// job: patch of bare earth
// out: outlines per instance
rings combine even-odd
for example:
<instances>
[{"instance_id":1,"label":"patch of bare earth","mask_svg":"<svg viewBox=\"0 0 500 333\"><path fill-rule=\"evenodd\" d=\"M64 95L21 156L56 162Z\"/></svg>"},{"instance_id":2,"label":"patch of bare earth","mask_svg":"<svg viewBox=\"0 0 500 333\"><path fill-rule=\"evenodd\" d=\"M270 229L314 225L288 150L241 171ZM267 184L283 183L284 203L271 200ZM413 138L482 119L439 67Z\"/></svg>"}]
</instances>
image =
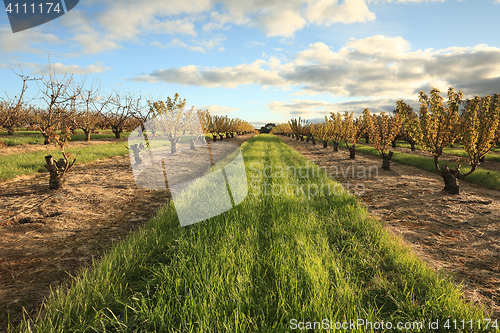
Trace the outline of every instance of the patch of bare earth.
<instances>
[{"instance_id":1,"label":"patch of bare earth","mask_svg":"<svg viewBox=\"0 0 500 333\"><path fill-rule=\"evenodd\" d=\"M77 165L67 174L64 188L59 190L49 190L48 185L48 173L19 177L14 180L0 183L0 276L0 332L6 331L9 316L11 325L17 325L23 317L23 310L32 317L36 315L42 302L50 293L50 289L71 281L81 268L87 266L129 233L136 229L156 213L170 198L169 190L147 190L136 185L133 175L129 156L115 157L85 165ZM229 139L228 141L240 145L254 135L250 134Z\"/></svg>"},{"instance_id":2,"label":"patch of bare earth","mask_svg":"<svg viewBox=\"0 0 500 333\"><path fill-rule=\"evenodd\" d=\"M332 147L324 149L322 144L313 145L302 141L280 136L285 142L313 162L324 168L340 182L349 187L349 191L354 193L358 192L359 198L368 208L370 212L379 217L390 231L404 239L409 246L426 262L437 271L443 271L462 287L465 299L484 305L492 319L500 318L500 192L483 188L478 185L461 182L461 195L449 195L443 192L444 183L440 176L417 168L392 162L390 171L381 170L382 159L369 155L357 153L355 160L350 160L347 149L334 153Z\"/></svg>"}]
</instances>

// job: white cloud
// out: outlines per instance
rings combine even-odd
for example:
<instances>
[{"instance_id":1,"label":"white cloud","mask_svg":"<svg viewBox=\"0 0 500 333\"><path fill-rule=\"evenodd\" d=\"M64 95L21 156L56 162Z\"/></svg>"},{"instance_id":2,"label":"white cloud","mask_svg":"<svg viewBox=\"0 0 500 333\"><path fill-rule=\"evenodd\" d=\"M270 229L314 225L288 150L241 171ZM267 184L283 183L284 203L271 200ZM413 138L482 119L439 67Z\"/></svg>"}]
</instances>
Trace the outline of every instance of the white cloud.
<instances>
[{"instance_id":1,"label":"white cloud","mask_svg":"<svg viewBox=\"0 0 500 333\"><path fill-rule=\"evenodd\" d=\"M63 42L71 42L80 47L83 53L92 54L119 49L123 42L141 43L147 34L173 35L180 40L182 36L197 37L198 33L196 23L201 22L201 29L204 34L221 29L228 29L230 24L234 24L262 30L267 36L276 36L285 37L279 42L288 43L293 39L295 32L309 25L330 25L336 23L348 24L375 20L375 14L367 7L373 0L248 0L244 1L224 0L177 0L167 1L145 0L139 2L130 0L121 1L107 0L102 1L90 0L81 4L81 9L74 9L58 20L56 24L62 24L72 36L66 38ZM5 52L36 52L36 48L26 46L15 40L0 40L0 45ZM55 35L39 33L40 38L35 38L35 42L54 42ZM382 0L388 2L422 2L419 0ZM195 45L187 48L200 53L200 51ZM16 33L17 39L23 33ZM2 36L3 39L14 38Z\"/></svg>"},{"instance_id":2,"label":"white cloud","mask_svg":"<svg viewBox=\"0 0 500 333\"><path fill-rule=\"evenodd\" d=\"M232 67L214 68L205 68L194 66L156 70L147 76L139 77L134 80L152 80L189 85L212 87L221 86L231 88L247 84L258 84L262 86L273 86L285 89L292 87L300 88L296 95L305 94L313 95L324 93L336 96L402 97L412 97L421 89L428 89L434 86L444 91L450 86L471 94L492 94L500 91L500 48L492 47L483 44L466 48L450 48L439 50L423 50L411 51L409 43L400 37L373 36L365 39L348 41L345 46L336 51L322 43L311 44L307 49L298 53L293 61L283 62L275 58L257 60L251 64L245 64Z\"/></svg>"},{"instance_id":3,"label":"white cloud","mask_svg":"<svg viewBox=\"0 0 500 333\"><path fill-rule=\"evenodd\" d=\"M177 38L172 39L168 44L163 44L158 41L151 42L151 45L157 47L161 49L172 48L184 48L193 51L204 53L208 50L214 49L215 48L222 44L225 39L223 36L219 36L208 40L200 40L202 41L193 40L193 43L198 45L189 45ZM221 47L217 48L222 52L224 49Z\"/></svg>"},{"instance_id":4,"label":"white cloud","mask_svg":"<svg viewBox=\"0 0 500 333\"><path fill-rule=\"evenodd\" d=\"M238 108L233 108L224 106L214 105L210 105L206 106L197 107L197 109L208 110L209 110L211 114L217 114L221 115L223 114L227 114L231 112L239 110Z\"/></svg>"},{"instance_id":5,"label":"white cloud","mask_svg":"<svg viewBox=\"0 0 500 333\"><path fill-rule=\"evenodd\" d=\"M140 81L156 82L160 81L187 85L211 87L223 86L229 88L235 88L239 85L248 84L273 85L280 85L285 84L284 80L280 78L277 72L264 69L263 66L268 64L263 60L258 60L253 63L240 65L234 67L212 68L207 68L203 69L197 66L191 65L178 68L173 67L154 71L150 74L139 77L133 78L133 80Z\"/></svg>"},{"instance_id":6,"label":"white cloud","mask_svg":"<svg viewBox=\"0 0 500 333\"><path fill-rule=\"evenodd\" d=\"M333 23L349 23L370 21L375 19L375 14L370 11L365 0L346 0L340 4L338 0L321 0L315 1L308 7L306 11L306 18L312 23L330 25Z\"/></svg>"},{"instance_id":7,"label":"white cloud","mask_svg":"<svg viewBox=\"0 0 500 333\"><path fill-rule=\"evenodd\" d=\"M376 99L364 99L333 103L331 102L303 99L296 99L283 102L279 101L272 102L266 105L267 109L273 113L278 113L288 118L293 117L303 117L307 119L314 119L315 122L322 121L325 116L330 116L331 112L337 113L352 112L356 115L360 115L365 108L369 108L372 113L378 113L382 112L391 113L395 109L397 99L393 98L380 98ZM419 104L418 100L414 99L405 99L405 102L417 109Z\"/></svg>"},{"instance_id":8,"label":"white cloud","mask_svg":"<svg viewBox=\"0 0 500 333\"><path fill-rule=\"evenodd\" d=\"M4 54L17 52L34 53L40 54L45 52L44 48L55 44L59 44L63 42L58 36L48 33L44 33L38 28L33 28L16 33L12 33L11 28L4 26L6 27L0 27L0 53Z\"/></svg>"},{"instance_id":9,"label":"white cloud","mask_svg":"<svg viewBox=\"0 0 500 333\"><path fill-rule=\"evenodd\" d=\"M47 75L49 74L49 70L54 71L58 75L72 74L76 75L81 74L104 73L112 68L105 66L99 62L87 66L71 65L66 65L58 62L50 65L50 70L48 64L44 65L30 63L27 67L33 68L31 72L35 75L41 75L39 74Z\"/></svg>"},{"instance_id":10,"label":"white cloud","mask_svg":"<svg viewBox=\"0 0 500 333\"><path fill-rule=\"evenodd\" d=\"M223 8L220 12L216 11L212 11L210 16L213 21L222 24L230 23L240 25L244 25L261 29L265 32L267 36L273 36L292 37L296 30L300 30L309 23L329 25L333 23L346 23L363 22L375 19L375 14L369 11L367 4L367 0L345 0L341 3L337 0L271 0L264 3L260 0L237 1L229 0L222 0Z\"/></svg>"}]
</instances>

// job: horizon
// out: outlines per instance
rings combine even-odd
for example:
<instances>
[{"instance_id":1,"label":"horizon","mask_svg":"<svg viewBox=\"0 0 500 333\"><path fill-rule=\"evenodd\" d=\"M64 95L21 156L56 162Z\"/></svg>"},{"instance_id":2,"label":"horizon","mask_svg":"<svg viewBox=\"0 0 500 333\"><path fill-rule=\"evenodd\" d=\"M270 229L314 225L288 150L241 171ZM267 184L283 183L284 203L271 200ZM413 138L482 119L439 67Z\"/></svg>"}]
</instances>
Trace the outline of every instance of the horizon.
<instances>
[{"instance_id":1,"label":"horizon","mask_svg":"<svg viewBox=\"0 0 500 333\"><path fill-rule=\"evenodd\" d=\"M332 112L352 111L358 116L366 106L372 113L391 112L400 98L418 110L418 90L427 92L433 87L440 89L444 97L449 86L462 91L465 98L480 95L500 93L500 44L496 32L500 30L497 14L500 10L500 0L466 1L399 1L345 0L271 1L264 8L258 1L240 2L200 0L163 3L152 2L121 2L89 0L80 2L74 9L55 20L28 30L12 33L6 13L0 16L0 85L3 98L16 96L20 91L23 83L14 72L21 67L25 75L32 77L48 73L48 56L58 75L74 74L76 79L82 74L88 74L87 87L94 80L100 80L105 94L118 90L164 100L178 92L189 105L249 121L258 129L268 123L283 123L294 117L301 117L317 123ZM32 97L38 89L35 83L29 83L27 97Z\"/></svg>"}]
</instances>

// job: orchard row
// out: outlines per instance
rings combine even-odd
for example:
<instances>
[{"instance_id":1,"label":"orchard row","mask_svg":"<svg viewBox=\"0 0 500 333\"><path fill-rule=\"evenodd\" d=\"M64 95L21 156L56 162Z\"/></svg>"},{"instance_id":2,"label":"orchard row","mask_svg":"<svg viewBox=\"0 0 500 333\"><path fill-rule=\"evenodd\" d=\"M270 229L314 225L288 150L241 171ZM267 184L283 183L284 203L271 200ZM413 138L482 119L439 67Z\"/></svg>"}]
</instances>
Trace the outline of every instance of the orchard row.
<instances>
[{"instance_id":1,"label":"orchard row","mask_svg":"<svg viewBox=\"0 0 500 333\"><path fill-rule=\"evenodd\" d=\"M184 133L190 123L186 118L194 110L184 110L187 101L180 99L177 93L173 99L169 98L165 101L156 101L152 98L145 98L129 93L122 93L114 91L109 94L104 94L96 82L86 87L86 79L77 82L72 75L66 75L60 79L51 71L50 75L39 78L31 78L20 74L23 84L20 95L0 100L0 128L5 128L10 136L14 133L16 128L25 127L29 130L38 131L45 137L44 144L48 144L53 133L58 130L67 130L71 133L80 128L85 134L85 141L90 141L90 134L102 129L111 129L118 140L124 131L132 131L140 126L144 129L144 124L153 118L162 114L175 122L175 129ZM201 110L196 111L204 133L211 133L214 137L218 136L222 139L224 135L235 132L242 133L254 131L253 125L243 120L230 118L226 116L211 115L209 110ZM38 89L37 98L26 99L28 83L37 83ZM152 129L161 134L161 129ZM172 128L163 130L169 132Z\"/></svg>"},{"instance_id":2,"label":"orchard row","mask_svg":"<svg viewBox=\"0 0 500 333\"><path fill-rule=\"evenodd\" d=\"M455 93L453 88L449 88L446 105L438 89L432 89L429 97L422 90L419 95L420 109L418 114L407 104L403 100L397 101L395 111L390 115L383 112L377 115L370 113L369 109L365 109L358 118L354 118L353 113L331 113L330 117L325 116L325 123L312 124L300 118L291 120L287 123L279 125L273 128L272 133L291 136L301 140L312 141L315 145L317 140L322 141L325 149L330 139L333 143L333 150L338 151L339 142L344 142L349 150L351 159L355 159L356 145L360 138L365 138L367 143L371 140L373 144L383 159L382 169L390 170L390 161L394 153L388 149L399 139L407 141L414 151L416 143L433 155L434 163L437 173L443 177L445 184L445 189L448 193L455 194L459 193L458 179L468 176L475 170L488 152L499 143L500 137L499 119L500 115L500 95L478 97L464 100L462 92ZM458 142L462 144L468 156L470 170L464 174L460 170L460 165L453 169L445 164L439 165L439 158L443 153L443 149L453 145Z\"/></svg>"}]
</instances>

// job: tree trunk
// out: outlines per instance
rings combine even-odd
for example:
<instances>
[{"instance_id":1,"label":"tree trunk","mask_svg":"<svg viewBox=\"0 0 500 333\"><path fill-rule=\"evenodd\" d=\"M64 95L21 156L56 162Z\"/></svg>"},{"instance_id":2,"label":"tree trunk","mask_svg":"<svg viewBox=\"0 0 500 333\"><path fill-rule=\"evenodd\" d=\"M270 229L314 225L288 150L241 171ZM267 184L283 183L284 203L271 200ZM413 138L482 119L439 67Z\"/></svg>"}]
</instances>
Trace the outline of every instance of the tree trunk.
<instances>
[{"instance_id":1,"label":"tree trunk","mask_svg":"<svg viewBox=\"0 0 500 333\"><path fill-rule=\"evenodd\" d=\"M177 142L173 141L171 141L171 154L175 154L177 151L176 146Z\"/></svg>"},{"instance_id":2,"label":"tree trunk","mask_svg":"<svg viewBox=\"0 0 500 333\"><path fill-rule=\"evenodd\" d=\"M44 145L46 145L50 144L50 140L49 136L44 134Z\"/></svg>"},{"instance_id":3,"label":"tree trunk","mask_svg":"<svg viewBox=\"0 0 500 333\"><path fill-rule=\"evenodd\" d=\"M339 151L338 146L339 148L339 142L337 141L333 141L333 151L335 151L335 152Z\"/></svg>"},{"instance_id":4,"label":"tree trunk","mask_svg":"<svg viewBox=\"0 0 500 333\"><path fill-rule=\"evenodd\" d=\"M84 128L85 137L85 141L88 141L86 142L90 141L90 137L91 131L89 130L85 130Z\"/></svg>"},{"instance_id":5,"label":"tree trunk","mask_svg":"<svg viewBox=\"0 0 500 333\"><path fill-rule=\"evenodd\" d=\"M66 163L64 159L60 159L57 163L54 163L53 157L49 155L50 156L45 156L46 163L45 167L49 172L50 176L49 181L49 189L59 189L63 187L64 181L64 171L66 168Z\"/></svg>"},{"instance_id":6,"label":"tree trunk","mask_svg":"<svg viewBox=\"0 0 500 333\"><path fill-rule=\"evenodd\" d=\"M304 136L302 135L300 135L300 141L304 141Z\"/></svg>"},{"instance_id":7,"label":"tree trunk","mask_svg":"<svg viewBox=\"0 0 500 333\"><path fill-rule=\"evenodd\" d=\"M232 132L230 134L232 139L233 137L234 139L234 132Z\"/></svg>"},{"instance_id":8,"label":"tree trunk","mask_svg":"<svg viewBox=\"0 0 500 333\"><path fill-rule=\"evenodd\" d=\"M141 164L142 162L142 158L140 154L140 149L138 144L134 144L130 146L130 148L132 151L133 152L136 164Z\"/></svg>"},{"instance_id":9,"label":"tree trunk","mask_svg":"<svg viewBox=\"0 0 500 333\"><path fill-rule=\"evenodd\" d=\"M328 140L324 140L323 143L323 147L326 148L327 148L328 144Z\"/></svg>"},{"instance_id":10,"label":"tree trunk","mask_svg":"<svg viewBox=\"0 0 500 333\"><path fill-rule=\"evenodd\" d=\"M415 145L416 143L412 141L410 142L411 150L411 151L415 151L416 150Z\"/></svg>"},{"instance_id":11,"label":"tree trunk","mask_svg":"<svg viewBox=\"0 0 500 333\"><path fill-rule=\"evenodd\" d=\"M312 144L315 145L316 145L316 141L314 137L315 136L311 136Z\"/></svg>"},{"instance_id":12,"label":"tree trunk","mask_svg":"<svg viewBox=\"0 0 500 333\"><path fill-rule=\"evenodd\" d=\"M485 156L484 156L480 158L479 161L480 162L485 162Z\"/></svg>"},{"instance_id":13,"label":"tree trunk","mask_svg":"<svg viewBox=\"0 0 500 333\"><path fill-rule=\"evenodd\" d=\"M230 138L230 133L228 132L226 132L226 139Z\"/></svg>"},{"instance_id":14,"label":"tree trunk","mask_svg":"<svg viewBox=\"0 0 500 333\"><path fill-rule=\"evenodd\" d=\"M9 135L13 135L14 133L14 128L12 127L7 127L8 136Z\"/></svg>"},{"instance_id":15,"label":"tree trunk","mask_svg":"<svg viewBox=\"0 0 500 333\"><path fill-rule=\"evenodd\" d=\"M207 144L206 140L204 135L201 135L199 138L199 140L201 143L202 144Z\"/></svg>"},{"instance_id":16,"label":"tree trunk","mask_svg":"<svg viewBox=\"0 0 500 333\"><path fill-rule=\"evenodd\" d=\"M223 140L224 138L224 134L219 134L220 140Z\"/></svg>"},{"instance_id":17,"label":"tree trunk","mask_svg":"<svg viewBox=\"0 0 500 333\"><path fill-rule=\"evenodd\" d=\"M397 142L398 141L394 140L392 142L392 148L397 148Z\"/></svg>"},{"instance_id":18,"label":"tree trunk","mask_svg":"<svg viewBox=\"0 0 500 333\"><path fill-rule=\"evenodd\" d=\"M382 169L389 171L390 169L390 161L393 156L393 152L391 151L390 150L388 154L383 153L382 155L383 161L382 165Z\"/></svg>"},{"instance_id":19,"label":"tree trunk","mask_svg":"<svg viewBox=\"0 0 500 333\"><path fill-rule=\"evenodd\" d=\"M350 153L349 158L351 159L355 159L356 150L355 149L355 145L353 145L349 147L349 151Z\"/></svg>"},{"instance_id":20,"label":"tree trunk","mask_svg":"<svg viewBox=\"0 0 500 333\"><path fill-rule=\"evenodd\" d=\"M364 140L365 138L365 143L368 144L369 144L369 136L365 136Z\"/></svg>"},{"instance_id":21,"label":"tree trunk","mask_svg":"<svg viewBox=\"0 0 500 333\"><path fill-rule=\"evenodd\" d=\"M295 135L296 140L299 140L299 135Z\"/></svg>"},{"instance_id":22,"label":"tree trunk","mask_svg":"<svg viewBox=\"0 0 500 333\"><path fill-rule=\"evenodd\" d=\"M216 142L217 135L213 135L213 142Z\"/></svg>"},{"instance_id":23,"label":"tree trunk","mask_svg":"<svg viewBox=\"0 0 500 333\"><path fill-rule=\"evenodd\" d=\"M195 145L195 139L189 139L190 145L190 149L193 150L196 148Z\"/></svg>"},{"instance_id":24,"label":"tree trunk","mask_svg":"<svg viewBox=\"0 0 500 333\"><path fill-rule=\"evenodd\" d=\"M112 130L114 134L116 139L120 139L121 133L122 133L122 129L118 129L116 128Z\"/></svg>"},{"instance_id":25,"label":"tree trunk","mask_svg":"<svg viewBox=\"0 0 500 333\"><path fill-rule=\"evenodd\" d=\"M443 177L445 184L444 190L448 193L451 194L459 194L460 190L459 183L457 179L450 168L446 165L442 165L441 168L441 176Z\"/></svg>"}]
</instances>

